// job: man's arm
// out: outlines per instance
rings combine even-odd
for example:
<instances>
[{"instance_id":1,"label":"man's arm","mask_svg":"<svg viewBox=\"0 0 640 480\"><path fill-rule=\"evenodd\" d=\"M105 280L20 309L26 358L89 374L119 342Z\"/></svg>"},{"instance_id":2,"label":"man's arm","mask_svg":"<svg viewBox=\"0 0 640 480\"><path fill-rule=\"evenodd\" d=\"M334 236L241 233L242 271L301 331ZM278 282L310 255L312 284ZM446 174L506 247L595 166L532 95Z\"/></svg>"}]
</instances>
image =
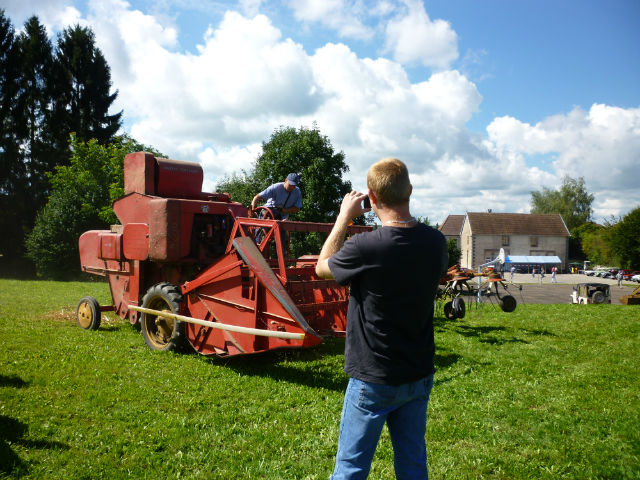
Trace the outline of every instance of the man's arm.
<instances>
[{"instance_id":1,"label":"man's arm","mask_svg":"<svg viewBox=\"0 0 640 480\"><path fill-rule=\"evenodd\" d=\"M256 194L253 199L251 203L251 210L255 210L257 202L262 199L261 195L260 194Z\"/></svg>"},{"instance_id":2,"label":"man's arm","mask_svg":"<svg viewBox=\"0 0 640 480\"><path fill-rule=\"evenodd\" d=\"M282 213L289 214L294 214L300 211L300 208L299 208L295 206L291 206L293 207L282 208L281 211Z\"/></svg>"},{"instance_id":3,"label":"man's arm","mask_svg":"<svg viewBox=\"0 0 640 480\"><path fill-rule=\"evenodd\" d=\"M322 278L329 279L333 278L328 262L329 258L340 250L344 243L346 232L350 222L354 218L367 212L371 209L362 209L361 204L366 195L358 192L352 191L343 198L340 211L335 223L321 250L316 267L316 274Z\"/></svg>"}]
</instances>

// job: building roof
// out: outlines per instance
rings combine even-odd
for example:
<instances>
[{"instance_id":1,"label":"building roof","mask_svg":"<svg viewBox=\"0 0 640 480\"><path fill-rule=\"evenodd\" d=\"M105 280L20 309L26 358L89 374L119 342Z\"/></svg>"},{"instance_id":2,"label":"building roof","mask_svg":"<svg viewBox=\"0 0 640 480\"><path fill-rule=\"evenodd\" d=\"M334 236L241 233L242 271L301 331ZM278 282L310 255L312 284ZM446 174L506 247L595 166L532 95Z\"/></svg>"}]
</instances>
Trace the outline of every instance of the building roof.
<instances>
[{"instance_id":1,"label":"building roof","mask_svg":"<svg viewBox=\"0 0 640 480\"><path fill-rule=\"evenodd\" d=\"M448 236L456 236L460 235L465 216L466 215L449 215L439 229L443 235Z\"/></svg>"},{"instance_id":2,"label":"building roof","mask_svg":"<svg viewBox=\"0 0 640 480\"><path fill-rule=\"evenodd\" d=\"M467 216L469 220L472 234L475 235L525 235L558 236L569 237L570 234L560 214L530 214L506 213L468 212Z\"/></svg>"}]
</instances>

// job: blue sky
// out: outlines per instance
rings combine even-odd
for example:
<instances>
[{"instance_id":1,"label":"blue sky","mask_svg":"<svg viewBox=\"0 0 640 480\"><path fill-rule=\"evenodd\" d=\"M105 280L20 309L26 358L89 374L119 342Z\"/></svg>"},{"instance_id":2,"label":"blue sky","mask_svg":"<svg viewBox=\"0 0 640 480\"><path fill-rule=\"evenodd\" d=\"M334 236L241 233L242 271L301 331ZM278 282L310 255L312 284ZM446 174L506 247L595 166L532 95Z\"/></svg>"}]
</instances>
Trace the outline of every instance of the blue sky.
<instances>
[{"instance_id":1,"label":"blue sky","mask_svg":"<svg viewBox=\"0 0 640 480\"><path fill-rule=\"evenodd\" d=\"M90 25L111 67L114 87L119 90L117 109L124 109L124 128L138 140L156 147L173 158L201 162L205 170L205 189L214 189L219 178L249 167L260 151L260 145L278 126L310 126L314 121L338 150L344 150L350 169L349 178L357 189L363 189L366 167L382 156L397 156L408 163L414 184L413 213L442 223L447 214L480 211L529 212L530 190L558 187L564 176L584 177L588 190L594 194L595 220L622 215L640 204L640 38L640 2L636 0L509 1L505 0L324 0L156 1L90 0L5 0L7 13L18 30L29 15L36 13L52 35L71 23Z\"/></svg>"}]
</instances>

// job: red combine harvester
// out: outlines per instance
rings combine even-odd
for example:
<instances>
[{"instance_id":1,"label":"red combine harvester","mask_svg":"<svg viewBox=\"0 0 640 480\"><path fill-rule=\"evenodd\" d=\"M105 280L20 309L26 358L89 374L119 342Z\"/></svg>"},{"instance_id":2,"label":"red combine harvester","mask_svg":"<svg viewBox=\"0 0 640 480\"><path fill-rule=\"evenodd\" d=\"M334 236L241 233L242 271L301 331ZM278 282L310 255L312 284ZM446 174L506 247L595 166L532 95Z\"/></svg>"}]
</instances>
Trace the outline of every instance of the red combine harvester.
<instances>
[{"instance_id":1,"label":"red combine harvester","mask_svg":"<svg viewBox=\"0 0 640 480\"><path fill-rule=\"evenodd\" d=\"M307 347L318 345L324 338L345 335L348 289L314 275L317 256L309 255L294 259L288 259L288 239L293 232L330 232L332 224L274 220L268 208L264 218L248 218L247 208L231 200L227 194L202 192L203 170L199 164L159 158L143 151L126 156L124 163L125 195L112 205L121 224L104 231L94 230L86 232L79 239L80 258L83 271L107 277L114 305L102 306L92 297L82 297L77 308L78 325L85 329L98 329L102 311L112 311L140 327L146 344L153 350L171 350L191 347L201 354L223 356L261 352L277 348ZM367 230L371 227L350 226L349 234Z\"/></svg>"}]
</instances>

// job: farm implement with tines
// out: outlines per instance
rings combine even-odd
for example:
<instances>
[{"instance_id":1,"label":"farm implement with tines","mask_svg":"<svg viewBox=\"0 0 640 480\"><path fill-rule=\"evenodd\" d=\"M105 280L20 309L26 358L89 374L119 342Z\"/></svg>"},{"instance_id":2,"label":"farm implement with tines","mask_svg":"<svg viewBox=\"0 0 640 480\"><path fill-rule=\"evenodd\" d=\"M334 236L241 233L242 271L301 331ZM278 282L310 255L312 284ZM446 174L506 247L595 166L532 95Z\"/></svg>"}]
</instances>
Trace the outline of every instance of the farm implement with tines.
<instances>
[{"instance_id":1,"label":"farm implement with tines","mask_svg":"<svg viewBox=\"0 0 640 480\"><path fill-rule=\"evenodd\" d=\"M178 350L191 348L204 355L228 356L261 352L278 348L312 347L328 337L345 336L348 288L315 276L316 255L308 255L293 259L288 258L291 234L330 233L333 224L275 220L269 210L260 218L249 218L247 208L231 200L228 194L202 192L203 170L199 164L159 158L143 151L127 155L124 161L124 196L113 203L114 212L121 223L108 230L87 231L78 239L82 271L107 277L113 301L112 305L100 306L94 297L82 297L77 308L77 324L84 329L98 329L101 321L101 312L112 311L140 328L146 344L153 350ZM371 229L364 226L349 226L348 234L353 234Z\"/></svg>"},{"instance_id":2,"label":"farm implement with tines","mask_svg":"<svg viewBox=\"0 0 640 480\"><path fill-rule=\"evenodd\" d=\"M482 296L489 296L494 289L497 303L501 310L507 313L511 313L516 309L517 301L509 292L509 286L500 273L495 269L499 265L503 265L505 260L504 252L501 248L499 256L492 261L480 266L477 271L461 267L456 264L449 268L446 274L440 280L440 287L437 293L437 299L442 306L445 317L450 320L461 319L466 315L465 295L469 301L475 299L478 304ZM522 286L517 286L518 290L522 290ZM500 286L504 291L500 294Z\"/></svg>"}]
</instances>

